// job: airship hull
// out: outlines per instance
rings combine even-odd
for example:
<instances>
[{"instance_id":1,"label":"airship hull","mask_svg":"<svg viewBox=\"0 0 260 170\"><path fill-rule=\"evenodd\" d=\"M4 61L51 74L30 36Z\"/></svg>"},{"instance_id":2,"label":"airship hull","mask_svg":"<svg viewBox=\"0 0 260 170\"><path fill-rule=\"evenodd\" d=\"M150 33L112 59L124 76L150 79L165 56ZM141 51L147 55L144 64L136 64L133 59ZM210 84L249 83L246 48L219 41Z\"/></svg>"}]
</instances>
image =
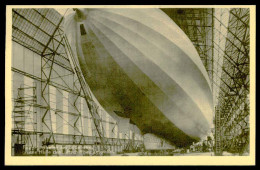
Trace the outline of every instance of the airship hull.
<instances>
[{"instance_id":1,"label":"airship hull","mask_svg":"<svg viewBox=\"0 0 260 170\"><path fill-rule=\"evenodd\" d=\"M67 18L65 30L71 45L78 57L78 61L85 79L96 98L103 108L111 115L115 117L121 116L129 118L144 134L149 133L153 134L168 141L172 144L180 147L189 145L197 140L208 132L210 124L212 111L212 93L209 85L209 81L204 68L195 49L187 37L182 37L183 32L158 9L149 9L145 12L135 9L89 9L81 11L84 17L75 14ZM167 31L171 34L178 34L177 41L164 35ZM145 21L141 22L137 15L138 13L143 14ZM165 24L169 24L168 29L161 29ZM187 42L185 46L177 44ZM149 19L150 23L145 23ZM151 18L149 13L153 14Z\"/></svg>"}]
</instances>

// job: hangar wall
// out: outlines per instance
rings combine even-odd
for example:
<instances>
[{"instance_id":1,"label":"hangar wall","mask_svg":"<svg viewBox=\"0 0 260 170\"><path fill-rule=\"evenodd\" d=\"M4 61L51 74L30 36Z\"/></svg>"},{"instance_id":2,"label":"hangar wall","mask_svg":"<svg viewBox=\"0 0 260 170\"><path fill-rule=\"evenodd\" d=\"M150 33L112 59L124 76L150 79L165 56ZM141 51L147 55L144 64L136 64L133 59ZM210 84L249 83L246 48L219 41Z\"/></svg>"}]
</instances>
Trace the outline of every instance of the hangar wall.
<instances>
[{"instance_id":1,"label":"hangar wall","mask_svg":"<svg viewBox=\"0 0 260 170\"><path fill-rule=\"evenodd\" d=\"M62 149L66 148L65 154L72 154L71 150L76 150L77 146L88 148L89 151L94 149L98 136L90 113L84 98L82 96L74 94L59 88L59 84L62 88L65 84L72 89L76 88L74 83L77 79L75 75L71 72L54 63L53 66L53 73L51 79L55 82L55 86L49 85L49 102L51 109L51 117L46 117L44 122L41 120L44 115L44 109L40 107L43 105L41 78L41 56L21 45L13 41L12 44L12 83L13 115L13 131L17 130L20 125L26 133L20 140L17 133L13 133L12 146L16 143L22 142L25 146L25 152L28 154L32 154L41 150L45 154L46 148L44 142L49 139L50 133L48 127L51 127L54 137L55 142L51 140L47 147L49 150L54 148L55 145L58 153L62 154ZM119 122L117 122L99 106L98 112L104 129L104 137L108 139L108 149L113 152L120 152L128 147L130 141L135 140L137 145L142 144L142 134L131 124L125 125L125 130L119 130L118 127ZM24 115L22 118L17 116L18 112L14 107L18 107L17 99L29 100L35 97L35 105L23 105L23 111ZM43 123L50 124L46 127ZM21 116L21 112L19 109L19 113ZM80 140L83 136L84 140Z\"/></svg>"}]
</instances>

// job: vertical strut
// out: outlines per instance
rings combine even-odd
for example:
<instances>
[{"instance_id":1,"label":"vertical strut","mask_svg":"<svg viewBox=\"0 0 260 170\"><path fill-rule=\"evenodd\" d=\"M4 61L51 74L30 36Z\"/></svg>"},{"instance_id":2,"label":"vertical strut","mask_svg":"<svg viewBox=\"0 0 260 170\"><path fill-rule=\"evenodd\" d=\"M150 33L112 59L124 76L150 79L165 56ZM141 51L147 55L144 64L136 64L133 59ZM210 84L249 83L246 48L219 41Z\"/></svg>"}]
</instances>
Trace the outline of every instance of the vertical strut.
<instances>
[{"instance_id":1,"label":"vertical strut","mask_svg":"<svg viewBox=\"0 0 260 170\"><path fill-rule=\"evenodd\" d=\"M104 137L104 132L103 127L100 121L100 118L97 112L97 107L93 99L88 87L87 83L86 83L81 71L81 70L77 62L76 61L75 57L69 44L66 35L64 35L65 44L66 50L68 56L71 60L73 68L74 69L79 81L88 107L91 115L93 119L94 124L100 138L101 145L103 148L103 150L107 150L106 146L106 140Z\"/></svg>"}]
</instances>

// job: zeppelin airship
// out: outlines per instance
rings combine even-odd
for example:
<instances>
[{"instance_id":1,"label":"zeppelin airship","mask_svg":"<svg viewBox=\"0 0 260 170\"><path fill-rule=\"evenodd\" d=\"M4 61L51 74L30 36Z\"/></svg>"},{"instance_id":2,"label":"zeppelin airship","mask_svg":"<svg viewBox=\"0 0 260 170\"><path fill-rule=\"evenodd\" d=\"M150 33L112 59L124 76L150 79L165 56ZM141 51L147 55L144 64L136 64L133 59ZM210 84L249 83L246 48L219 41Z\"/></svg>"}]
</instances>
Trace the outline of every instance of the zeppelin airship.
<instances>
[{"instance_id":1,"label":"zeppelin airship","mask_svg":"<svg viewBox=\"0 0 260 170\"><path fill-rule=\"evenodd\" d=\"M129 118L133 124L137 126L144 135L148 134L151 136L162 139L177 147L185 147L197 141L208 133L213 120L213 100L209 77L195 48L192 43L182 30L163 12L159 9L151 8L134 9L130 8L91 8L89 9L74 9L74 13L69 14L65 18L65 32L72 50L74 52L83 75L91 91L102 107L112 116L116 117Z\"/></svg>"}]
</instances>

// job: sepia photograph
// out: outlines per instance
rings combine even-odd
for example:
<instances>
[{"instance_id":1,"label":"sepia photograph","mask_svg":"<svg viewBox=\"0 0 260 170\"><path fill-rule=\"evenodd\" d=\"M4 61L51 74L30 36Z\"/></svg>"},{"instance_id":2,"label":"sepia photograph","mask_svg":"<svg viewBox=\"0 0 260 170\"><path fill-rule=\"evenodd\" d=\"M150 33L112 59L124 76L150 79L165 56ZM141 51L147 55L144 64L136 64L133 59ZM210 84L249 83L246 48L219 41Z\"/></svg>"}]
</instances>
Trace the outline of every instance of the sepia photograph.
<instances>
[{"instance_id":1,"label":"sepia photograph","mask_svg":"<svg viewBox=\"0 0 260 170\"><path fill-rule=\"evenodd\" d=\"M179 162L166 160L189 160L198 159L223 160L224 164L244 163L239 161L227 162L227 159L250 160L244 164L254 164L255 148L255 21L255 6L111 6L7 6L7 11L6 58L6 72L10 76L6 76L6 109L6 163L11 164L19 163L11 160L23 160L20 164L45 164L43 160L59 161L58 164L92 164L88 160L119 160L109 164L120 164L120 159L124 162L141 164L144 159L152 159L165 160L164 164L177 164ZM204 163L221 164L221 161L204 161ZM94 164L108 164L100 161ZM80 163L76 160L87 160Z\"/></svg>"}]
</instances>

